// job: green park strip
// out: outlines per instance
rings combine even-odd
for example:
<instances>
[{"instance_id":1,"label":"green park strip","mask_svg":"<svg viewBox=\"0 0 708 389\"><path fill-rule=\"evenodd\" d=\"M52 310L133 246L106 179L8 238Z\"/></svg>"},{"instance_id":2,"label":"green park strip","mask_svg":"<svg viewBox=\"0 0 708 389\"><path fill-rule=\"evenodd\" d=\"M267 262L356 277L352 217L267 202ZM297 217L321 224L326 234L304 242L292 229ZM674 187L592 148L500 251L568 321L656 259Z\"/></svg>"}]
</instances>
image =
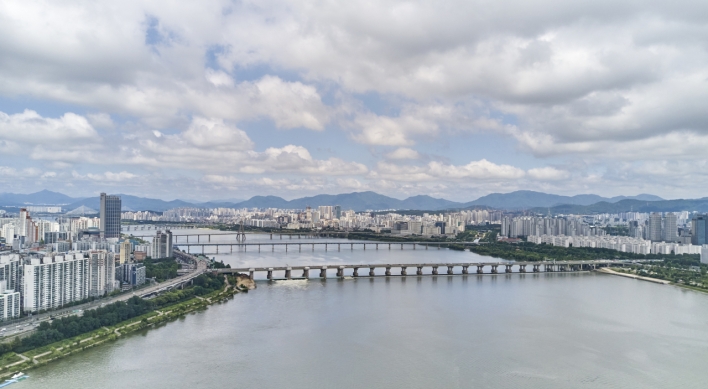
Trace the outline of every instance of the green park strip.
<instances>
[{"instance_id":1,"label":"green park strip","mask_svg":"<svg viewBox=\"0 0 708 389\"><path fill-rule=\"evenodd\" d=\"M133 306L148 305L151 309L137 316L70 337L36 347L27 346L16 341L13 345L3 344L3 348L13 348L14 350L3 353L0 357L0 379L8 377L20 371L26 371L105 343L113 341L128 334L147 329L173 320L190 313L206 309L209 305L225 301L237 293L248 290L234 278L231 282L209 275L208 279L212 285L202 286L195 286L187 289L168 293L151 300L145 300L135 297ZM96 314L83 320L79 318L73 318L67 322L70 327L76 322L98 320L95 316L100 316L103 321L115 312L108 311ZM50 334L66 322L54 321L60 323L53 327L45 325L44 333ZM116 303L115 311L125 310L130 304ZM203 292L208 290L210 293L194 294L195 289ZM28 344L38 343L36 338ZM154 303L160 298L163 303ZM217 284L215 280L222 281Z\"/></svg>"}]
</instances>

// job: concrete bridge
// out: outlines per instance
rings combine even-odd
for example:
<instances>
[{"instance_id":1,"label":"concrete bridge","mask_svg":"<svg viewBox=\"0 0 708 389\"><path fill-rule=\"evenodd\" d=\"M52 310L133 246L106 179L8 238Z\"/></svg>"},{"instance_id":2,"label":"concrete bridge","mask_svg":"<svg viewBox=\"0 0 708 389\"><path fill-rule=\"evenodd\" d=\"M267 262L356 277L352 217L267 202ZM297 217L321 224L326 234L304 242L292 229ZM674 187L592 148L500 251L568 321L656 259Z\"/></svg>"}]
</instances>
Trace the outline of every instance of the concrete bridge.
<instances>
[{"instance_id":1,"label":"concrete bridge","mask_svg":"<svg viewBox=\"0 0 708 389\"><path fill-rule=\"evenodd\" d=\"M367 248L376 250L383 249L391 250L393 248L402 250L406 248L415 250L420 249L428 250L429 247L440 249L445 248L451 245L458 245L467 246L480 244L475 242L439 242L433 241L427 242L423 241L415 242L360 241L343 243L335 242L279 243L249 243L229 242L207 243L174 243L182 248L198 247L202 248L201 254L205 254L234 253L234 246L239 251L248 251L249 249L261 252L262 247L271 248L271 251L275 251L275 247L282 247L287 252L294 249L301 253L303 247L314 251L316 247L324 248L324 251L334 250L341 251L343 248L352 250L355 248L366 250ZM205 252L206 248L213 248L215 252ZM221 253L218 249L222 247Z\"/></svg>"},{"instance_id":2,"label":"concrete bridge","mask_svg":"<svg viewBox=\"0 0 708 389\"><path fill-rule=\"evenodd\" d=\"M127 233L131 231L154 231L167 229L174 230L193 229L198 228L194 225L185 225L163 224L137 224L135 225L132 224L128 225L121 225L121 233Z\"/></svg>"},{"instance_id":3,"label":"concrete bridge","mask_svg":"<svg viewBox=\"0 0 708 389\"><path fill-rule=\"evenodd\" d=\"M629 261L597 260L593 261L575 261L511 262L465 263L378 264L331 265L303 266L259 267L224 269L212 270L219 274L243 273L248 274L252 278L258 273L265 273L267 280L276 280L305 279L316 278L327 279L327 271L336 270L336 278L356 277L399 276L449 275L488 274L510 273L569 272L589 271L602 267L625 264ZM384 274L376 274L377 269L384 270Z\"/></svg>"},{"instance_id":4,"label":"concrete bridge","mask_svg":"<svg viewBox=\"0 0 708 389\"><path fill-rule=\"evenodd\" d=\"M260 236L265 235L269 235L270 240L278 239L279 240L283 240L283 236L292 241L294 236L298 239L306 238L304 239L323 238L343 238L348 236L350 232L321 232L299 233L272 233L244 232L248 235L256 234ZM188 244L191 236L193 243L195 237L197 243L201 243L202 237L205 237L207 243L211 242L211 236L234 236L239 235L240 232L236 231L225 231L227 232L213 233L172 234L173 243L187 242ZM138 238L150 238L154 236L154 234L128 234ZM157 227L154 231L158 231ZM129 232L129 230L121 232Z\"/></svg>"}]
</instances>

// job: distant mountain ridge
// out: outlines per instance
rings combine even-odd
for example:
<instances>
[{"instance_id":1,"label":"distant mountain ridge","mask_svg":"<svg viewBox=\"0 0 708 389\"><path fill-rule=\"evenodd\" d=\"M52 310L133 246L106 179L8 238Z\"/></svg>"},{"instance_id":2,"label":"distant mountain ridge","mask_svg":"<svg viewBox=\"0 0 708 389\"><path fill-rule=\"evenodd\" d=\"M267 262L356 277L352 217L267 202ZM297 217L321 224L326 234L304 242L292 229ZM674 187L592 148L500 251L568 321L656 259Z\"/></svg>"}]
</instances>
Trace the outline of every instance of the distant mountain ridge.
<instances>
[{"instance_id":1,"label":"distant mountain ridge","mask_svg":"<svg viewBox=\"0 0 708 389\"><path fill-rule=\"evenodd\" d=\"M536 208L528 209L532 212L544 214L549 212L552 214L588 214L611 213L628 212L632 211L645 213L654 212L668 212L695 211L703 213L708 213L708 197L697 199L685 199L669 200L651 201L631 199L627 199L612 203L605 201L588 205L576 205L566 204L545 208Z\"/></svg>"},{"instance_id":2,"label":"distant mountain ridge","mask_svg":"<svg viewBox=\"0 0 708 389\"><path fill-rule=\"evenodd\" d=\"M537 209L542 213L546 213L550 207L558 211L587 208L588 209L619 209L627 205L634 206L626 201L648 202L683 201L687 204L703 204L698 200L664 200L660 197L648 194L642 194L635 196L619 196L608 198L592 194L584 194L573 196L566 196L530 191L517 191L509 193L495 193L484 196L476 200L464 203L423 195L412 196L402 200L368 191L331 195L324 194L289 200L276 196L255 196L245 201L233 202L226 200L217 200L206 202L190 202L177 199L170 201L120 194L124 210L147 210L160 212L179 207L223 208L263 208L304 209L308 206L315 207L322 205L340 205L343 210L352 209L356 211L373 210L425 210L434 211L483 207L512 210ZM71 210L81 207L100 209L99 196L84 198L73 198L60 193L44 190L33 194L20 194L6 193L0 194L0 206L51 205L62 205L64 209Z\"/></svg>"},{"instance_id":3,"label":"distant mountain ridge","mask_svg":"<svg viewBox=\"0 0 708 389\"><path fill-rule=\"evenodd\" d=\"M73 198L64 194L47 190L43 190L38 192L29 194L4 193L0 193L0 205L6 206L43 205L63 205L73 203L81 198Z\"/></svg>"},{"instance_id":4,"label":"distant mountain ridge","mask_svg":"<svg viewBox=\"0 0 708 389\"><path fill-rule=\"evenodd\" d=\"M628 199L644 201L660 201L665 200L660 197L648 194L642 194L635 196L619 196L608 198L592 194L584 194L572 196L565 196L532 191L517 191L505 194L497 193L489 194L471 202L465 204L466 208L477 205L484 205L495 208L508 209L525 209L537 207L552 207L560 205L589 205L601 202L614 203Z\"/></svg>"}]
</instances>

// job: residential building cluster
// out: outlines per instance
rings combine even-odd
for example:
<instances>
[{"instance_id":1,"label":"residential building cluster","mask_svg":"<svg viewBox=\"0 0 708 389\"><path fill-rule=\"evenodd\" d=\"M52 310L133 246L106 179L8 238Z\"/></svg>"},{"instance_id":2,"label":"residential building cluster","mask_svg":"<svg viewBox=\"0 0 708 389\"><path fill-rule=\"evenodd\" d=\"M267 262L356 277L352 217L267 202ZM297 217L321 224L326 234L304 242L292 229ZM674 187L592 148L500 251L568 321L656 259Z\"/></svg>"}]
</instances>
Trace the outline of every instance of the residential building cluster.
<instances>
[{"instance_id":1,"label":"residential building cluster","mask_svg":"<svg viewBox=\"0 0 708 389\"><path fill-rule=\"evenodd\" d=\"M22 312L38 312L57 308L93 297L99 297L120 289L125 290L140 286L146 282L146 268L142 262L147 256L170 257L172 252L172 234L168 231L157 233L152 244L126 239L121 240L121 202L120 197L101 194L101 214L99 218L78 217L49 220L33 217L28 209L22 208L17 216L0 218L0 224L2 233L0 249L0 320L19 317Z\"/></svg>"},{"instance_id":2,"label":"residential building cluster","mask_svg":"<svg viewBox=\"0 0 708 389\"><path fill-rule=\"evenodd\" d=\"M139 212L123 212L122 220L147 220L157 222L189 222L235 224L264 228L357 230L390 231L395 234L432 236L437 235L454 235L464 230L466 225L499 224L502 215L501 211L469 210L436 214L431 212L420 215L406 215L393 212L355 212L351 210L344 210L338 205L327 206L307 207L303 210L283 209L242 209L220 208L205 209L199 208L178 208L167 211L162 214Z\"/></svg>"},{"instance_id":3,"label":"residential building cluster","mask_svg":"<svg viewBox=\"0 0 708 389\"><path fill-rule=\"evenodd\" d=\"M501 237L512 238L547 235L556 236L606 236L608 228L620 228L624 231L623 235L655 242L682 243L686 244L701 245L708 243L708 215L686 212L646 213L627 212L618 214L588 215L564 215L552 217L546 216L519 216L505 215L501 221Z\"/></svg>"}]
</instances>

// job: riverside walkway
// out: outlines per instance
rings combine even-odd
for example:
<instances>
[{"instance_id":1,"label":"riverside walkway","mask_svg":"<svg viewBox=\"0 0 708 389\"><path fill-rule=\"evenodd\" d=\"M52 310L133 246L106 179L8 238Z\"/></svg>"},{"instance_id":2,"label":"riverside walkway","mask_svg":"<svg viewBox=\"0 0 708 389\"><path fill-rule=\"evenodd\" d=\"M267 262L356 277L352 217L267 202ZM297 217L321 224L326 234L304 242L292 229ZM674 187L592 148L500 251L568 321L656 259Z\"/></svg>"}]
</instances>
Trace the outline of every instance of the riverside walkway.
<instances>
[{"instance_id":1,"label":"riverside walkway","mask_svg":"<svg viewBox=\"0 0 708 389\"><path fill-rule=\"evenodd\" d=\"M598 268L618 265L622 266L630 262L623 260L596 260L592 261L576 261L508 262L466 263L372 264L300 266L260 267L222 269L214 270L217 274L246 273L253 279L256 273L265 273L268 280L283 279L311 279L310 271L319 272L315 278L327 279L329 270L336 270L336 278L353 277L406 276L438 275L442 273L438 270L443 267L445 275L466 275L470 274L469 268L477 268L472 271L477 274L499 274L501 269L501 273L527 273L529 269L531 273L548 272L573 272L594 270ZM384 270L383 274L375 272L377 269ZM368 273L365 271L360 273L360 269L368 269ZM408 269L417 269L409 274ZM399 271L395 275L393 269Z\"/></svg>"}]
</instances>

